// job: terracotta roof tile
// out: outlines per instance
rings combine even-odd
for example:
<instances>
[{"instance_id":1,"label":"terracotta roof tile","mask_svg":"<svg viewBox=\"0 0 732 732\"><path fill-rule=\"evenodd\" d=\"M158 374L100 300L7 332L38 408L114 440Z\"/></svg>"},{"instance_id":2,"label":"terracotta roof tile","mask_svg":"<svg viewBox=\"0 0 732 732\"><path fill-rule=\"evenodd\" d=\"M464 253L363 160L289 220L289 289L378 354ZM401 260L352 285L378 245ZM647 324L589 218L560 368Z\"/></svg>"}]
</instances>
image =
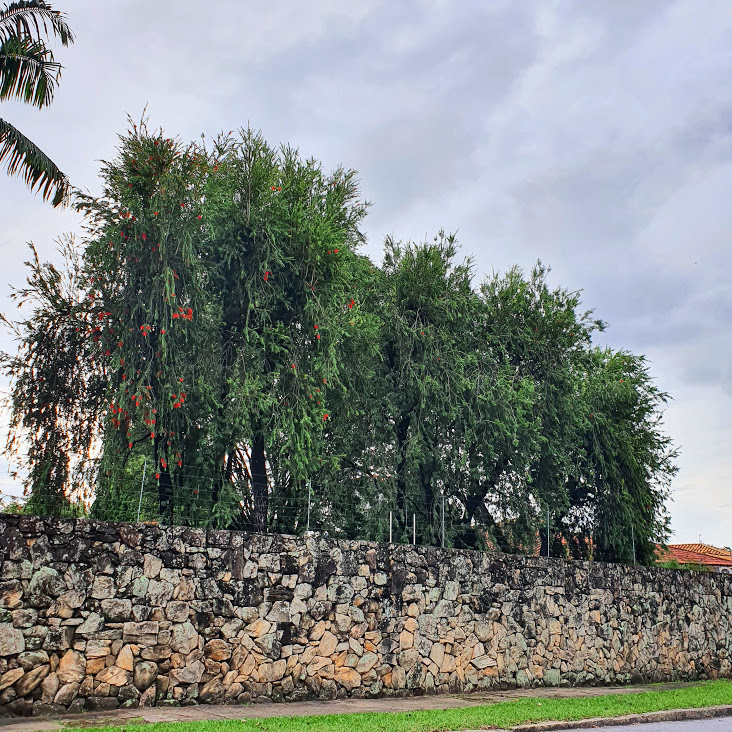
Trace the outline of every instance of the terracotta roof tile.
<instances>
[{"instance_id":1,"label":"terracotta roof tile","mask_svg":"<svg viewBox=\"0 0 732 732\"><path fill-rule=\"evenodd\" d=\"M696 552L702 554L727 559L732 559L732 551L716 547L702 543L692 543L690 544L679 544L669 545L683 550Z\"/></svg>"},{"instance_id":2,"label":"terracotta roof tile","mask_svg":"<svg viewBox=\"0 0 732 732\"><path fill-rule=\"evenodd\" d=\"M732 556L726 557L719 557L683 548L689 545L668 545L668 552L661 556L661 561L668 561L675 560L682 564L695 564L711 566L728 566L732 567Z\"/></svg>"}]
</instances>

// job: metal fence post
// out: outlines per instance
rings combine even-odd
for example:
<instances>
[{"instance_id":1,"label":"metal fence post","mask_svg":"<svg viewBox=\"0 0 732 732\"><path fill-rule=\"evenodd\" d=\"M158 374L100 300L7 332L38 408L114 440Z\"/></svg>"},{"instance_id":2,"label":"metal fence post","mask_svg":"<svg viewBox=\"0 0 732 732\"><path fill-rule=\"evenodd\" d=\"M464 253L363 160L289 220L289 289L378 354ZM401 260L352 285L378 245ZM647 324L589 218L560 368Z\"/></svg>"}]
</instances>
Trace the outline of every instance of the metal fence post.
<instances>
[{"instance_id":1,"label":"metal fence post","mask_svg":"<svg viewBox=\"0 0 732 732\"><path fill-rule=\"evenodd\" d=\"M311 480L309 477L308 482L308 495L307 518L307 527L306 529L309 533L310 529L310 523L311 501Z\"/></svg>"},{"instance_id":2,"label":"metal fence post","mask_svg":"<svg viewBox=\"0 0 732 732\"><path fill-rule=\"evenodd\" d=\"M145 479L146 468L147 458L145 458L143 470L143 474L142 478L140 495L139 499L137 517L137 524L140 521L141 505L143 494Z\"/></svg>"},{"instance_id":3,"label":"metal fence post","mask_svg":"<svg viewBox=\"0 0 732 732\"><path fill-rule=\"evenodd\" d=\"M443 549L445 546L445 497L443 494L442 498L441 513L441 545Z\"/></svg>"}]
</instances>

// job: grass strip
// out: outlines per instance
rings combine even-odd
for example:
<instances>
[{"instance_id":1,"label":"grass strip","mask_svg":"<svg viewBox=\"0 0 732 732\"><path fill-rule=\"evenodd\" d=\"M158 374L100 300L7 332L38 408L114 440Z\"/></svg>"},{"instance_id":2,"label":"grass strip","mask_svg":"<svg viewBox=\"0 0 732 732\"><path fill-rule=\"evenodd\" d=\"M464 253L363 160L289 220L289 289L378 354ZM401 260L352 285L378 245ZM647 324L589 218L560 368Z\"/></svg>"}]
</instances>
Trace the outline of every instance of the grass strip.
<instances>
[{"instance_id":1,"label":"grass strip","mask_svg":"<svg viewBox=\"0 0 732 732\"><path fill-rule=\"evenodd\" d=\"M148 724L144 732L442 732L446 730L458 730L491 728L508 729L518 725L546 721L574 721L594 717L610 717L685 708L700 708L732 704L732 681L720 680L680 689L562 699L530 698L467 708L390 713L361 713L296 717L286 716L244 720L222 720ZM84 727L83 732L114 729L119 732L120 726L110 727ZM140 726L127 724L131 730Z\"/></svg>"}]
</instances>

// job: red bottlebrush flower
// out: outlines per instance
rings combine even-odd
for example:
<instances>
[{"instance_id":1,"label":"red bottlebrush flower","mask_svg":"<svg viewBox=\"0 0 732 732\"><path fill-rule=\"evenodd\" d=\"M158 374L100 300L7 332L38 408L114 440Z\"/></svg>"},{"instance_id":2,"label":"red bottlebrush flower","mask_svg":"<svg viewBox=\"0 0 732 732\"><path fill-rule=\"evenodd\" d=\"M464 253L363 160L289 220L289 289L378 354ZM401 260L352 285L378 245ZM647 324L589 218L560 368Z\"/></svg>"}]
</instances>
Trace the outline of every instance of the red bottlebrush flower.
<instances>
[{"instance_id":1,"label":"red bottlebrush flower","mask_svg":"<svg viewBox=\"0 0 732 732\"><path fill-rule=\"evenodd\" d=\"M184 380L183 378L179 378L178 380L179 382L183 382Z\"/></svg>"},{"instance_id":2,"label":"red bottlebrush flower","mask_svg":"<svg viewBox=\"0 0 732 732\"><path fill-rule=\"evenodd\" d=\"M199 492L198 489L195 489L193 492L194 495L198 495Z\"/></svg>"},{"instance_id":3,"label":"red bottlebrush flower","mask_svg":"<svg viewBox=\"0 0 732 732\"><path fill-rule=\"evenodd\" d=\"M161 334L165 334L166 330L165 332L165 329L161 329Z\"/></svg>"},{"instance_id":4,"label":"red bottlebrush flower","mask_svg":"<svg viewBox=\"0 0 732 732\"><path fill-rule=\"evenodd\" d=\"M132 449L133 445L133 443L129 443L129 446L128 444L129 449Z\"/></svg>"},{"instance_id":5,"label":"red bottlebrush flower","mask_svg":"<svg viewBox=\"0 0 732 732\"><path fill-rule=\"evenodd\" d=\"M197 217L199 220L202 219L202 215L199 214Z\"/></svg>"},{"instance_id":6,"label":"red bottlebrush flower","mask_svg":"<svg viewBox=\"0 0 732 732\"><path fill-rule=\"evenodd\" d=\"M314 327L317 331L318 327L318 325L316 325L318 324L314 325Z\"/></svg>"},{"instance_id":7,"label":"red bottlebrush flower","mask_svg":"<svg viewBox=\"0 0 732 732\"><path fill-rule=\"evenodd\" d=\"M175 298L177 296L175 295L177 294L173 293L172 292L171 297Z\"/></svg>"},{"instance_id":8,"label":"red bottlebrush flower","mask_svg":"<svg viewBox=\"0 0 732 732\"><path fill-rule=\"evenodd\" d=\"M160 478L160 473L155 473L155 478L159 480Z\"/></svg>"},{"instance_id":9,"label":"red bottlebrush flower","mask_svg":"<svg viewBox=\"0 0 732 732\"><path fill-rule=\"evenodd\" d=\"M156 210L153 215L156 216L160 215L159 214L158 210L157 212Z\"/></svg>"},{"instance_id":10,"label":"red bottlebrush flower","mask_svg":"<svg viewBox=\"0 0 732 732\"><path fill-rule=\"evenodd\" d=\"M267 270L264 274L264 280L267 281L268 279L269 272Z\"/></svg>"},{"instance_id":11,"label":"red bottlebrush flower","mask_svg":"<svg viewBox=\"0 0 732 732\"><path fill-rule=\"evenodd\" d=\"M156 145L154 146L159 146L159 141L156 140L154 144Z\"/></svg>"},{"instance_id":12,"label":"red bottlebrush flower","mask_svg":"<svg viewBox=\"0 0 732 732\"><path fill-rule=\"evenodd\" d=\"M329 251L326 253L331 254L332 253L331 250L327 250Z\"/></svg>"},{"instance_id":13,"label":"red bottlebrush flower","mask_svg":"<svg viewBox=\"0 0 732 732\"><path fill-rule=\"evenodd\" d=\"M127 377L126 378L126 374L123 374L122 376L122 380L125 381Z\"/></svg>"},{"instance_id":14,"label":"red bottlebrush flower","mask_svg":"<svg viewBox=\"0 0 732 732\"><path fill-rule=\"evenodd\" d=\"M136 217L134 216L132 216L132 222L136 222Z\"/></svg>"},{"instance_id":15,"label":"red bottlebrush flower","mask_svg":"<svg viewBox=\"0 0 732 732\"><path fill-rule=\"evenodd\" d=\"M147 238L147 237L146 233L142 233L141 236L141 237L144 242Z\"/></svg>"},{"instance_id":16,"label":"red bottlebrush flower","mask_svg":"<svg viewBox=\"0 0 732 732\"><path fill-rule=\"evenodd\" d=\"M185 207L185 203L180 203L181 208L184 208Z\"/></svg>"},{"instance_id":17,"label":"red bottlebrush flower","mask_svg":"<svg viewBox=\"0 0 732 732\"><path fill-rule=\"evenodd\" d=\"M118 343L118 347L122 347L123 343L124 342L120 341Z\"/></svg>"},{"instance_id":18,"label":"red bottlebrush flower","mask_svg":"<svg viewBox=\"0 0 732 732\"><path fill-rule=\"evenodd\" d=\"M320 337L320 334L317 334L316 336L316 340L317 338L319 341Z\"/></svg>"},{"instance_id":19,"label":"red bottlebrush flower","mask_svg":"<svg viewBox=\"0 0 732 732\"><path fill-rule=\"evenodd\" d=\"M150 434L150 438L153 439L154 439L154 434L152 431Z\"/></svg>"},{"instance_id":20,"label":"red bottlebrush flower","mask_svg":"<svg viewBox=\"0 0 732 732\"><path fill-rule=\"evenodd\" d=\"M172 316L173 319L178 319L180 317L178 313L174 313Z\"/></svg>"},{"instance_id":21,"label":"red bottlebrush flower","mask_svg":"<svg viewBox=\"0 0 732 732\"><path fill-rule=\"evenodd\" d=\"M218 166L216 166L218 165L214 166L214 171L217 171L218 170Z\"/></svg>"},{"instance_id":22,"label":"red bottlebrush flower","mask_svg":"<svg viewBox=\"0 0 732 732\"><path fill-rule=\"evenodd\" d=\"M295 369L297 367L295 366L297 365L293 364L292 363L291 368Z\"/></svg>"},{"instance_id":23,"label":"red bottlebrush flower","mask_svg":"<svg viewBox=\"0 0 732 732\"><path fill-rule=\"evenodd\" d=\"M323 415L323 419L324 421L328 419L329 417L329 413L328 415L327 413Z\"/></svg>"},{"instance_id":24,"label":"red bottlebrush flower","mask_svg":"<svg viewBox=\"0 0 732 732\"><path fill-rule=\"evenodd\" d=\"M338 253L339 251L339 249L334 249L334 253Z\"/></svg>"},{"instance_id":25,"label":"red bottlebrush flower","mask_svg":"<svg viewBox=\"0 0 732 732\"><path fill-rule=\"evenodd\" d=\"M177 462L178 467L181 467L182 466L182 462L183 461L179 460Z\"/></svg>"},{"instance_id":26,"label":"red bottlebrush flower","mask_svg":"<svg viewBox=\"0 0 732 732\"><path fill-rule=\"evenodd\" d=\"M355 303L354 299L351 299L348 304L349 309L354 308L352 307L356 304Z\"/></svg>"},{"instance_id":27,"label":"red bottlebrush flower","mask_svg":"<svg viewBox=\"0 0 732 732\"><path fill-rule=\"evenodd\" d=\"M276 187L275 186L271 186L271 190L274 191L276 190Z\"/></svg>"},{"instance_id":28,"label":"red bottlebrush flower","mask_svg":"<svg viewBox=\"0 0 732 732\"><path fill-rule=\"evenodd\" d=\"M327 383L327 380L325 378L321 381L323 381L323 383Z\"/></svg>"},{"instance_id":29,"label":"red bottlebrush flower","mask_svg":"<svg viewBox=\"0 0 732 732\"><path fill-rule=\"evenodd\" d=\"M167 464L165 460L163 459L161 459L161 464L164 469L167 468Z\"/></svg>"},{"instance_id":30,"label":"red bottlebrush flower","mask_svg":"<svg viewBox=\"0 0 732 732\"><path fill-rule=\"evenodd\" d=\"M174 402L173 405L174 408L180 408L181 405L180 402Z\"/></svg>"}]
</instances>

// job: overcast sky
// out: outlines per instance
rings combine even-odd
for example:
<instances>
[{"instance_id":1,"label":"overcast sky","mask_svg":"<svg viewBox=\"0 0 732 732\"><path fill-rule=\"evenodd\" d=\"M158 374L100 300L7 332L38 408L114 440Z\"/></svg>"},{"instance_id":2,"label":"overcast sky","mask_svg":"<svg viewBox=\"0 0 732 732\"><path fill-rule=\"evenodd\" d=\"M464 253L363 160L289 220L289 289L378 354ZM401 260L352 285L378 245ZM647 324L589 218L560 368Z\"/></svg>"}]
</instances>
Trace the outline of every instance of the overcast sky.
<instances>
[{"instance_id":1,"label":"overcast sky","mask_svg":"<svg viewBox=\"0 0 732 732\"><path fill-rule=\"evenodd\" d=\"M673 541L703 541L721 546L732 544L732 246L732 4L728 0L470 1L322 0L318 2L221 0L208 6L192 0L58 0L52 7L66 11L78 42L56 54L66 68L53 107L40 111L4 102L0 114L36 141L81 188L97 192L99 160L111 158L128 113L138 119L147 104L151 123L187 140L252 124L272 143L289 142L330 169L340 164L359 170L365 197L374 203L364 226L369 240L367 253L379 260L385 234L420 240L441 228L457 232L465 254L474 255L479 272L502 271L516 262L527 269L539 258L552 267L552 283L583 291L583 302L611 325L599 342L646 354L659 386L675 398L666 412L666 428L682 450L671 506ZM32 240L44 256L53 257L54 238L79 226L74 213L57 211L32 196L19 181L0 175L0 307L12 314L8 286L24 282L25 242ZM5 462L1 463L0 488L11 490Z\"/></svg>"}]
</instances>

